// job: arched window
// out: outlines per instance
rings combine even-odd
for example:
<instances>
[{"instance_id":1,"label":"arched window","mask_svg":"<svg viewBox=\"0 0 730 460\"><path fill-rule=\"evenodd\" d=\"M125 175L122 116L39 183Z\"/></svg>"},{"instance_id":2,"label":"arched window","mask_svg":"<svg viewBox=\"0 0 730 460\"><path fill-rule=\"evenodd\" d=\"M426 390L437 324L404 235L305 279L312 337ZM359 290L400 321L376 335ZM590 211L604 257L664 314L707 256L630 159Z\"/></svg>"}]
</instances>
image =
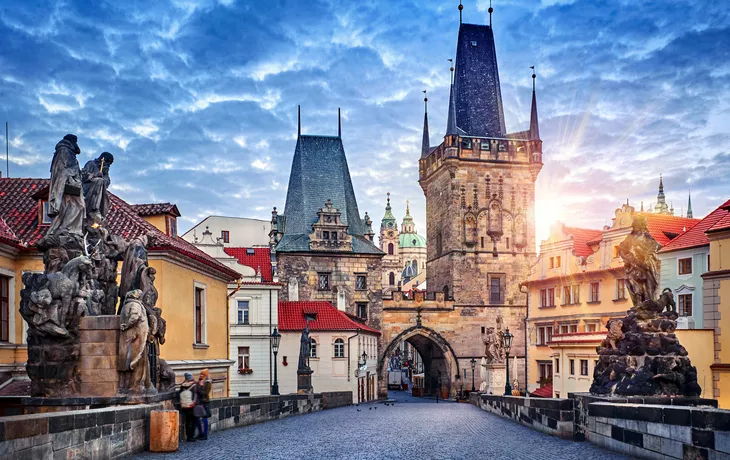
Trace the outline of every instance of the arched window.
<instances>
[{"instance_id":1,"label":"arched window","mask_svg":"<svg viewBox=\"0 0 730 460\"><path fill-rule=\"evenodd\" d=\"M316 340L312 338L311 340L310 357L311 358L317 358L317 344Z\"/></svg>"},{"instance_id":2,"label":"arched window","mask_svg":"<svg viewBox=\"0 0 730 460\"><path fill-rule=\"evenodd\" d=\"M394 247L393 243L389 243L388 246L388 255L393 255L394 253Z\"/></svg>"},{"instance_id":3,"label":"arched window","mask_svg":"<svg viewBox=\"0 0 730 460\"><path fill-rule=\"evenodd\" d=\"M414 275L417 275L418 273L418 264L417 260L413 260L411 264L412 267L414 272Z\"/></svg>"},{"instance_id":4,"label":"arched window","mask_svg":"<svg viewBox=\"0 0 730 460\"><path fill-rule=\"evenodd\" d=\"M394 272L390 272L389 275L389 285L395 285L395 276Z\"/></svg>"},{"instance_id":5,"label":"arched window","mask_svg":"<svg viewBox=\"0 0 730 460\"><path fill-rule=\"evenodd\" d=\"M340 338L339 338L335 340L334 345L334 358L343 358L345 357L344 350L344 340Z\"/></svg>"},{"instance_id":6,"label":"arched window","mask_svg":"<svg viewBox=\"0 0 730 460\"><path fill-rule=\"evenodd\" d=\"M444 295L446 300L450 299L449 298L449 288L448 286L444 286L443 289Z\"/></svg>"}]
</instances>

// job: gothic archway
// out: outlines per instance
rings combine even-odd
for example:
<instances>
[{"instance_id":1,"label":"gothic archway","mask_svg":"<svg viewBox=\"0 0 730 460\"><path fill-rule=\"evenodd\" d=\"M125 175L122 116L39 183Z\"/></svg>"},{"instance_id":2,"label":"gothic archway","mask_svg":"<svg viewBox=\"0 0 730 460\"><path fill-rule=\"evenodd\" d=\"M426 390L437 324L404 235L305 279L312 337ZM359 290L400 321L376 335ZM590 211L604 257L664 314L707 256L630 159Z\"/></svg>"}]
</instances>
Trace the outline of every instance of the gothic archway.
<instances>
[{"instance_id":1,"label":"gothic archway","mask_svg":"<svg viewBox=\"0 0 730 460\"><path fill-rule=\"evenodd\" d=\"M456 379L460 378L460 372L458 360L454 351L448 341L435 330L421 325L415 325L401 332L388 344L378 363L377 373L384 382L388 382L387 367L386 362L396 349L403 342L407 342L413 346L422 357L424 365L424 381L427 394L433 394L441 388L446 387L452 397L456 392Z\"/></svg>"}]
</instances>

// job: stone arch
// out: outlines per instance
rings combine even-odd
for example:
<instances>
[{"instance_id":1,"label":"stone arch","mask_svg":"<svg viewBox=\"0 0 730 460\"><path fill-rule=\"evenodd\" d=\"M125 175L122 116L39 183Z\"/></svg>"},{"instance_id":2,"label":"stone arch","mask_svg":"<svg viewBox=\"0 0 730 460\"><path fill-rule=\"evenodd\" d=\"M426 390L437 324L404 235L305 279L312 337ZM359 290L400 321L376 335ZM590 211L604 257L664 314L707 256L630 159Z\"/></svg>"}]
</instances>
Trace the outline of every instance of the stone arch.
<instances>
[{"instance_id":1,"label":"stone arch","mask_svg":"<svg viewBox=\"0 0 730 460\"><path fill-rule=\"evenodd\" d=\"M386 347L378 362L377 372L381 380L387 383L388 379L386 362L399 344L404 341L410 343L421 355L424 361L424 372L426 376L426 385L432 387L427 389L434 390L432 382L438 375L440 369L441 386L446 386L452 396L456 394L456 379L460 378L460 371L459 364L456 354L448 341L436 331L426 326L417 325L404 330L395 337L391 341ZM428 359L428 366L425 364Z\"/></svg>"}]
</instances>

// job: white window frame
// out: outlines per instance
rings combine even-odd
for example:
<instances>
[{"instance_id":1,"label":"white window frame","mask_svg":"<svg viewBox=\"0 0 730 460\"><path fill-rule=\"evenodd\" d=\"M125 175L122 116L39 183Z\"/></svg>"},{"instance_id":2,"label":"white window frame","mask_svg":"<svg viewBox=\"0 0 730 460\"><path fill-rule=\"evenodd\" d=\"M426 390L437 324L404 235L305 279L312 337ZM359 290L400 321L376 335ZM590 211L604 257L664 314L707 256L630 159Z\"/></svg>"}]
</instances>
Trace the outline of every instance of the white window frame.
<instances>
[{"instance_id":1,"label":"white window frame","mask_svg":"<svg viewBox=\"0 0 730 460\"><path fill-rule=\"evenodd\" d=\"M679 292L676 297L677 297L676 303L677 307L677 312L680 317L693 317L695 308L694 297L693 292ZM692 315L682 315L682 313L680 307L680 300L681 296L689 296L691 304L692 311Z\"/></svg>"},{"instance_id":2,"label":"white window frame","mask_svg":"<svg viewBox=\"0 0 730 460\"><path fill-rule=\"evenodd\" d=\"M236 325L251 325L251 300L245 298L243 299L236 299ZM248 316L247 321L240 322L238 318L241 311L246 311ZM247 308L244 310L241 309L240 304L241 302L245 302L247 304Z\"/></svg>"},{"instance_id":3,"label":"white window frame","mask_svg":"<svg viewBox=\"0 0 730 460\"><path fill-rule=\"evenodd\" d=\"M677 276L680 277L690 277L693 275L694 263L693 258L694 257L691 256L687 257L677 258ZM690 269L688 273L680 273L680 261L684 261L685 260L690 260Z\"/></svg>"},{"instance_id":4,"label":"white window frame","mask_svg":"<svg viewBox=\"0 0 730 460\"><path fill-rule=\"evenodd\" d=\"M346 358L345 353L345 340L341 337L335 337L332 342L333 346L333 358L335 359L339 359ZM338 345L341 345L341 356L338 356ZM340 343L337 342L340 341Z\"/></svg>"},{"instance_id":5,"label":"white window frame","mask_svg":"<svg viewBox=\"0 0 730 460\"><path fill-rule=\"evenodd\" d=\"M193 347L207 347L208 345L207 337L208 339L207 330L207 284L197 281L193 281L193 300L192 304L193 310ZM196 289L202 289L202 293L201 300L202 298L201 313L201 342L196 342L196 327L195 304L195 299Z\"/></svg>"},{"instance_id":6,"label":"white window frame","mask_svg":"<svg viewBox=\"0 0 730 460\"><path fill-rule=\"evenodd\" d=\"M319 359L318 350L319 341L318 337L311 337L312 343L311 341L310 355L310 359Z\"/></svg>"},{"instance_id":7,"label":"white window frame","mask_svg":"<svg viewBox=\"0 0 730 460\"><path fill-rule=\"evenodd\" d=\"M244 357L243 361L245 364L246 358L245 360L246 356L248 358L249 366L248 368L252 368L250 367L251 359L251 347L249 346L238 346L237 349L238 353L237 358L238 356L238 360L237 364L241 362L241 357ZM241 348L245 348L249 350L247 354L243 353L242 355L241 351ZM240 366L237 368L242 369L246 368L245 366L243 367Z\"/></svg>"},{"instance_id":8,"label":"white window frame","mask_svg":"<svg viewBox=\"0 0 730 460\"><path fill-rule=\"evenodd\" d=\"M589 284L589 302L600 302L600 281L591 281ZM597 285L596 295L594 299L593 297L593 285Z\"/></svg>"}]
</instances>

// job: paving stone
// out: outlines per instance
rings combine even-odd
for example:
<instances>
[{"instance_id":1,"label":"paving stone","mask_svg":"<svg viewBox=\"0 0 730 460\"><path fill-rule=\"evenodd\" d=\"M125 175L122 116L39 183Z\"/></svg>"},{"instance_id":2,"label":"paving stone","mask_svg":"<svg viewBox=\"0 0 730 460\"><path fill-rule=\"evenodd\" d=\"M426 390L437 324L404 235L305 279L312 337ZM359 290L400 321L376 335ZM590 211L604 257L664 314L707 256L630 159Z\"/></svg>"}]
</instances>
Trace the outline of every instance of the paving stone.
<instances>
[{"instance_id":1,"label":"paving stone","mask_svg":"<svg viewBox=\"0 0 730 460\"><path fill-rule=\"evenodd\" d=\"M239 459L290 459L294 458L331 459L382 459L427 458L450 459L477 458L504 459L532 459L538 455L541 460L603 460L628 458L586 442L574 442L541 433L471 405L407 397L401 392L390 395L396 399L395 405L389 406L379 403L345 407L298 415L248 426L213 432L205 442L181 443L178 452L169 454L144 453L131 458L144 459L183 459L198 460L202 458Z\"/></svg>"}]
</instances>

